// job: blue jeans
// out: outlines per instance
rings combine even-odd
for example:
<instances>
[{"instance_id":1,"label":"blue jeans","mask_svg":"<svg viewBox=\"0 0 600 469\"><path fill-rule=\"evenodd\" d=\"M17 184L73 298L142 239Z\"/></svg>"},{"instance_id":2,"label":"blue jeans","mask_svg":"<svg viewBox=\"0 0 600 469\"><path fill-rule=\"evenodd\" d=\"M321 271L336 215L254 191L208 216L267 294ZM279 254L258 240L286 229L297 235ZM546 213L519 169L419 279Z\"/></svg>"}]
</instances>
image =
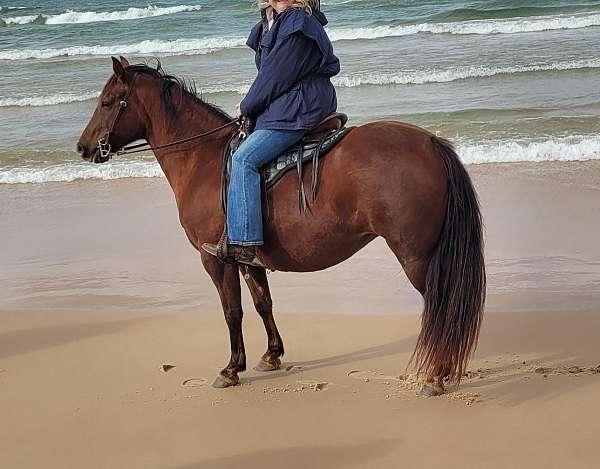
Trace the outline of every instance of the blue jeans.
<instances>
[{"instance_id":1,"label":"blue jeans","mask_svg":"<svg viewBox=\"0 0 600 469\"><path fill-rule=\"evenodd\" d=\"M263 226L261 200L261 180L259 170L262 166L276 157L289 147L300 141L305 134L306 130L256 130L242 143L233 156L230 185L228 190L227 209L228 239L231 244L250 246L263 244Z\"/></svg>"}]
</instances>

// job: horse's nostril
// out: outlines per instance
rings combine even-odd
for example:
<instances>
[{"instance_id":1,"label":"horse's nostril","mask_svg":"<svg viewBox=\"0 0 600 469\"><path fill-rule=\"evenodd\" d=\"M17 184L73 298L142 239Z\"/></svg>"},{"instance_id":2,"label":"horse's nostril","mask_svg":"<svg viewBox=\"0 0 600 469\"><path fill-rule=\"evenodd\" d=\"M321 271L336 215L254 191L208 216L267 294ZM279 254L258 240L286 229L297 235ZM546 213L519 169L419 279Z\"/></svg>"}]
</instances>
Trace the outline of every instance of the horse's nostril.
<instances>
[{"instance_id":1,"label":"horse's nostril","mask_svg":"<svg viewBox=\"0 0 600 469\"><path fill-rule=\"evenodd\" d=\"M77 145L76 143L76 152L80 154L83 153L84 150L82 145L78 143Z\"/></svg>"}]
</instances>

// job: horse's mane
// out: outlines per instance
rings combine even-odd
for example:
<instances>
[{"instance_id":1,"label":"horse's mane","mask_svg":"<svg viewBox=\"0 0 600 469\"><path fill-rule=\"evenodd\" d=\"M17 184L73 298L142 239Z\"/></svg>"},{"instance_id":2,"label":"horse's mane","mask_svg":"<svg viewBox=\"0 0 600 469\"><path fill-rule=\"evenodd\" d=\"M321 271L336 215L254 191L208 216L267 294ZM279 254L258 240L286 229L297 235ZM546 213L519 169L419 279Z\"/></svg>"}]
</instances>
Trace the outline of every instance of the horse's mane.
<instances>
[{"instance_id":1,"label":"horse's mane","mask_svg":"<svg viewBox=\"0 0 600 469\"><path fill-rule=\"evenodd\" d=\"M213 114L227 120L232 120L231 116L215 104L209 103L205 100L200 92L198 92L194 81L190 79L176 77L167 73L162 67L160 60L154 59L156 64L153 68L147 63L132 64L126 68L128 72L140 73L150 75L163 81L163 85L161 95L167 111L174 116L185 95L196 103L201 105L207 109ZM179 103L175 104L173 92L174 88L179 89Z\"/></svg>"}]
</instances>

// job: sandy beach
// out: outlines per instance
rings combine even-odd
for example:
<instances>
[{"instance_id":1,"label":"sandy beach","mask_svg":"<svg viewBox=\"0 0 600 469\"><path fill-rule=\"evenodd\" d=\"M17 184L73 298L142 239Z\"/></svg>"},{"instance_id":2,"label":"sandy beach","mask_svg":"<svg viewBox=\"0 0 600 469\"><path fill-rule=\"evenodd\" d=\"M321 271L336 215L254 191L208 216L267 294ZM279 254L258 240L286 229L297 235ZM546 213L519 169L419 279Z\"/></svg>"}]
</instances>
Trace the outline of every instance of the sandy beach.
<instances>
[{"instance_id":1,"label":"sandy beach","mask_svg":"<svg viewBox=\"0 0 600 469\"><path fill-rule=\"evenodd\" d=\"M417 398L413 383L402 375L418 330L418 317L284 314L277 316L289 349L282 371L266 374L250 371L243 374L241 385L221 391L209 387L228 347L225 327L219 315L191 311L171 314L77 313L5 313L1 314L0 377L2 426L0 430L3 466L9 468L246 468L388 468L392 467L553 468L597 468L598 400L600 393L600 357L597 340L600 323L599 312L572 313L489 314L485 323L477 355L461 387L440 398ZM254 362L263 353L264 333L255 313L246 314L245 330L248 356ZM166 373L160 369L163 364L176 366Z\"/></svg>"},{"instance_id":2,"label":"sandy beach","mask_svg":"<svg viewBox=\"0 0 600 469\"><path fill-rule=\"evenodd\" d=\"M12 468L267 468L424 467L523 468L596 468L600 403L600 248L598 236L600 163L469 166L481 198L486 224L489 300L478 350L460 387L439 398L417 398L414 378L406 368L419 328L420 300L382 243L375 242L349 261L325 272L304 275L273 273L270 278L278 324L286 345L283 369L274 373L244 372L240 386L218 391L209 385L228 358L228 334L212 285L179 228L175 206L166 181L160 179L0 187L2 221L0 232L3 240L0 309L0 447L3 467ZM256 363L266 347L262 323L247 300L243 324L249 365Z\"/></svg>"},{"instance_id":3,"label":"sandy beach","mask_svg":"<svg viewBox=\"0 0 600 469\"><path fill-rule=\"evenodd\" d=\"M327 0L320 2L327 24L294 21L297 29L318 40L319 68L300 73L283 86L272 66L267 85L252 86L265 51L280 50L286 74L309 63L308 50L282 54L274 33L259 40L260 61L247 44L249 32L262 19L257 2L232 0L131 0L125 3L112 0L0 0L0 433L0 469L599 469L600 461L600 1L476 0L469 1ZM290 95L306 109L333 104L332 96L309 97L336 63L322 34L328 35L341 72L332 77L338 110L348 115L350 127L388 119L412 124L452 141L479 194L484 225L487 298L479 343L459 386L449 385L444 396L420 397L420 384L409 364L420 329L421 299L383 238L375 240L343 264L315 273L268 272L275 319L286 349L281 369L266 374L253 370L268 345L263 324L242 281L243 329L248 370L239 373L240 385L219 390L210 386L231 357L229 333L217 292L181 227L174 196L155 157L148 152L119 154L106 164L90 164L74 151L97 106L88 146L107 138L112 150L142 136L154 145L193 137L195 127L211 123L187 105L212 104L232 116L239 102L258 90L267 97L254 117L269 109L292 109L273 101ZM401 222L413 212L385 192L376 177L359 183L360 197L383 200L372 213ZM411 194L422 215L429 204L415 195L414 175L390 172L395 187ZM150 67L136 67L102 92L114 71L112 56ZM320 167L317 203L330 204L325 186L332 181L325 159ZM468 267L452 262L453 270L466 279L481 250L471 248ZM459 296L443 282L430 282L445 300L453 306ZM414 247L428 238L426 228L409 237L397 230ZM369 162L364 167L336 168L334 179L361 172ZM352 191L343 190L345 206L361 211ZM449 315L452 326L466 324L464 311ZM374 160L384 140L373 133L371 151ZM407 142L397 146L398 156L422 147ZM197 142L198 169L204 170L205 147ZM179 78L196 98L185 95L169 76ZM162 74L161 97L148 92ZM277 118L275 124L290 127L291 118ZM451 254L458 242L438 251ZM304 173L307 195L312 175ZM329 217L338 223L339 210Z\"/></svg>"}]
</instances>

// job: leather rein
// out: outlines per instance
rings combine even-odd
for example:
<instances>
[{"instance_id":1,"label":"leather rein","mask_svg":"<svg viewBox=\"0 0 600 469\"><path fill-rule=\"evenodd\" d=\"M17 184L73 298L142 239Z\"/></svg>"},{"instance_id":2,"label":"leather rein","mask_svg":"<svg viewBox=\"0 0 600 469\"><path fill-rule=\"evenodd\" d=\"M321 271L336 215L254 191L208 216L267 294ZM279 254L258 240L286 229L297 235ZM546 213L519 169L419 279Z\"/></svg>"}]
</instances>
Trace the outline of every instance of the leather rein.
<instances>
[{"instance_id":1,"label":"leather rein","mask_svg":"<svg viewBox=\"0 0 600 469\"><path fill-rule=\"evenodd\" d=\"M165 144L153 147L148 142L123 147L113 154L109 141L110 136L113 132L120 118L128 107L128 100L138 75L139 74L135 74L132 83L123 99L120 100L118 109L110 129L102 138L98 140L98 148L101 158L111 159L114 155L118 156L152 150L152 151L160 149L174 146L208 136L234 125L239 125L243 119L239 118L206 132Z\"/></svg>"}]
</instances>

